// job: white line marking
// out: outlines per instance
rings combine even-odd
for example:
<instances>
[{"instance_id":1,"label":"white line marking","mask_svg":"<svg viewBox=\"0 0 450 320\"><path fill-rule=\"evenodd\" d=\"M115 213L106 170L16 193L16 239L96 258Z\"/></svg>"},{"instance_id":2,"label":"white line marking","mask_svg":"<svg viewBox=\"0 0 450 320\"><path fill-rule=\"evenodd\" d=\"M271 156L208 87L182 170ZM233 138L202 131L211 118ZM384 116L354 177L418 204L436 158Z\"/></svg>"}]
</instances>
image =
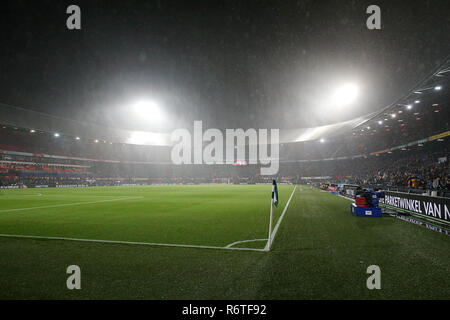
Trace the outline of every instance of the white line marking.
<instances>
[{"instance_id":1,"label":"white line marking","mask_svg":"<svg viewBox=\"0 0 450 320\"><path fill-rule=\"evenodd\" d=\"M297 187L297 185L296 185L293 190L289 199L282 213L282 214L278 220L278 221L273 231L272 236L270 243L268 242L265 249L263 250L269 251L272 244L274 240L281 222L286 212L292 198L294 194Z\"/></svg>"},{"instance_id":2,"label":"white line marking","mask_svg":"<svg viewBox=\"0 0 450 320\"><path fill-rule=\"evenodd\" d=\"M127 200L143 198L144 197L140 196L138 197L132 197L120 198L104 200L92 201L74 203L60 204L56 205L40 206L35 207L23 208L10 209L0 210L0 212L9 212L20 211L38 209L45 208L49 208L60 207L77 205L92 204L105 202L109 202Z\"/></svg>"},{"instance_id":3,"label":"white line marking","mask_svg":"<svg viewBox=\"0 0 450 320\"><path fill-rule=\"evenodd\" d=\"M226 246L226 248L230 248L237 244L242 243L254 242L259 241L266 241L269 239L254 239L250 240L243 240L234 242Z\"/></svg>"},{"instance_id":4,"label":"white line marking","mask_svg":"<svg viewBox=\"0 0 450 320\"><path fill-rule=\"evenodd\" d=\"M118 244L141 245L155 246L170 247L193 248L208 249L235 250L248 251L258 251L262 252L266 250L263 249L249 248L234 248L214 246L191 245L185 244L172 244L156 243L140 242L126 241L106 240L84 239L75 238L55 237L36 236L30 235L20 235L4 234L0 234L0 237L21 238L39 239L48 240L60 240L71 241L86 242L103 243Z\"/></svg>"}]
</instances>

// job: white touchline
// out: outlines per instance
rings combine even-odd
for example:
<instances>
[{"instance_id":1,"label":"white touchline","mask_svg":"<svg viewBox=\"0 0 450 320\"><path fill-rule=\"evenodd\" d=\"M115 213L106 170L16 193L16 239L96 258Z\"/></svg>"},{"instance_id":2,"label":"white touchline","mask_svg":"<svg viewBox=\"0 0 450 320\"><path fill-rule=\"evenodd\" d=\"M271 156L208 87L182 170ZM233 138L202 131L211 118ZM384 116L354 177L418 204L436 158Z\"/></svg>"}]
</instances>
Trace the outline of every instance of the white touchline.
<instances>
[{"instance_id":1,"label":"white touchline","mask_svg":"<svg viewBox=\"0 0 450 320\"><path fill-rule=\"evenodd\" d=\"M56 205L38 206L34 207L22 208L10 209L0 210L0 214L2 212L8 212L21 211L37 209L43 208L47 208L60 207L78 205L92 204L105 202L109 202L126 200L144 198L143 196L138 196L140 197L132 197L120 198L104 200L92 201L82 202L72 203L60 204Z\"/></svg>"},{"instance_id":2,"label":"white touchline","mask_svg":"<svg viewBox=\"0 0 450 320\"><path fill-rule=\"evenodd\" d=\"M228 247L210 246L179 244L151 243L147 242L120 241L116 240L107 240L85 239L76 238L54 237L26 235L0 234L0 237L19 238L39 239L48 240L60 240L69 241L86 242L103 243L116 244L139 245L157 246L166 247L173 247L190 248L211 249L230 250L253 251L257 251L264 252L264 249L250 248L234 248Z\"/></svg>"},{"instance_id":3,"label":"white touchline","mask_svg":"<svg viewBox=\"0 0 450 320\"><path fill-rule=\"evenodd\" d=\"M297 186L298 185L296 185L293 190L290 197L287 202L285 207L274 229L273 230L271 239L270 243L267 243L267 245L265 249L266 251L270 250L270 248L274 240L281 222L286 212L292 198L296 190Z\"/></svg>"}]
</instances>

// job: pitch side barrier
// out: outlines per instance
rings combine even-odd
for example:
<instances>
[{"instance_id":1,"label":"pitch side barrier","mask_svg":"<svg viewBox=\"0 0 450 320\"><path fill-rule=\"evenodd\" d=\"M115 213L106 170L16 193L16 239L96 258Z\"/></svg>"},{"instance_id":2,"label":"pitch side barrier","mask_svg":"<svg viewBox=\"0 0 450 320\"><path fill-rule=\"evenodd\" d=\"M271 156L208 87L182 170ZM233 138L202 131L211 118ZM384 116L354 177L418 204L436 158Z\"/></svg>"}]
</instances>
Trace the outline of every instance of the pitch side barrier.
<instances>
[{"instance_id":1,"label":"pitch side barrier","mask_svg":"<svg viewBox=\"0 0 450 320\"><path fill-rule=\"evenodd\" d=\"M385 199L380 199L380 206L391 210L410 214L425 218L450 226L450 198L438 197L391 191L385 191Z\"/></svg>"},{"instance_id":2,"label":"pitch side barrier","mask_svg":"<svg viewBox=\"0 0 450 320\"><path fill-rule=\"evenodd\" d=\"M78 188L83 187L87 188L96 187L119 187L158 186L178 186L185 185L183 186L200 185L272 185L269 182L265 183L241 183L235 184L231 183L211 182L187 183L149 183L135 184L131 183L106 185L98 184L100 185L92 184L91 185L85 184L68 184L54 185L56 184L42 185L18 186L19 185L4 186L0 186L0 189L19 189L42 188ZM288 182L284 181L279 183L279 185L294 185L294 182Z\"/></svg>"}]
</instances>

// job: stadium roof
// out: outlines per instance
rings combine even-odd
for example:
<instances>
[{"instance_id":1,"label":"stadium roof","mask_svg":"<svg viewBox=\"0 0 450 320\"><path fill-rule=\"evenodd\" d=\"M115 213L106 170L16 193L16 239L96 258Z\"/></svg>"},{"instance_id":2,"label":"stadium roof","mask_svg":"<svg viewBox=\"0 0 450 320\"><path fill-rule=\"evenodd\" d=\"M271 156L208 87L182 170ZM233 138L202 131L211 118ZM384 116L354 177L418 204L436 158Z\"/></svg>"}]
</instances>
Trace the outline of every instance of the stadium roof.
<instances>
[{"instance_id":1,"label":"stadium roof","mask_svg":"<svg viewBox=\"0 0 450 320\"><path fill-rule=\"evenodd\" d=\"M67 136L80 137L84 139L96 139L108 142L158 146L171 146L170 133L165 132L135 131L108 127L95 123L78 121L18 107L0 103L0 117L2 124L52 133L59 133ZM428 76L396 101L376 112L347 121L316 127L280 130L280 143L289 143L319 140L319 139L348 133L373 121L378 121L396 112L401 109L448 89L450 70L450 56Z\"/></svg>"},{"instance_id":2,"label":"stadium roof","mask_svg":"<svg viewBox=\"0 0 450 320\"><path fill-rule=\"evenodd\" d=\"M366 121L361 122L355 129L359 127L367 124L367 122L380 120L395 113L404 108L411 108L412 105L422 102L422 101L447 89L448 90L450 71L450 54L440 66L435 69L429 76L419 82L404 95L397 100L385 107L380 111L366 117Z\"/></svg>"}]
</instances>

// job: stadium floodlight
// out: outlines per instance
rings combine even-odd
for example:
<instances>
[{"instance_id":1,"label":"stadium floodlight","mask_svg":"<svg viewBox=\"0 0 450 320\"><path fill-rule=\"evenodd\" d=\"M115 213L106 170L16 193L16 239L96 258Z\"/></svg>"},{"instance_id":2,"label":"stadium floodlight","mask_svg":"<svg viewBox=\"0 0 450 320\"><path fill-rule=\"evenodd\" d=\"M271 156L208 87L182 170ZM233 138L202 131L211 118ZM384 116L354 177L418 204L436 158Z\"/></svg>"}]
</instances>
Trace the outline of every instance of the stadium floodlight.
<instances>
[{"instance_id":1,"label":"stadium floodlight","mask_svg":"<svg viewBox=\"0 0 450 320\"><path fill-rule=\"evenodd\" d=\"M380 119L378 122L379 125L382 125L383 123L382 119L381 121Z\"/></svg>"},{"instance_id":2,"label":"stadium floodlight","mask_svg":"<svg viewBox=\"0 0 450 320\"><path fill-rule=\"evenodd\" d=\"M143 145L164 145L165 141L164 134L160 133L150 132L137 131L133 131L129 137L128 138L126 142L130 144Z\"/></svg>"},{"instance_id":3,"label":"stadium floodlight","mask_svg":"<svg viewBox=\"0 0 450 320\"><path fill-rule=\"evenodd\" d=\"M60 137L60 134L58 133L54 133L54 137Z\"/></svg>"},{"instance_id":4,"label":"stadium floodlight","mask_svg":"<svg viewBox=\"0 0 450 320\"><path fill-rule=\"evenodd\" d=\"M436 91L440 91L442 88L442 86L438 85L439 86L435 86L434 89Z\"/></svg>"},{"instance_id":5,"label":"stadium floodlight","mask_svg":"<svg viewBox=\"0 0 450 320\"><path fill-rule=\"evenodd\" d=\"M409 110L412 109L412 105L410 104L405 107Z\"/></svg>"},{"instance_id":6,"label":"stadium floodlight","mask_svg":"<svg viewBox=\"0 0 450 320\"><path fill-rule=\"evenodd\" d=\"M397 117L396 116L396 114L394 113L390 116L393 118Z\"/></svg>"},{"instance_id":7,"label":"stadium floodlight","mask_svg":"<svg viewBox=\"0 0 450 320\"><path fill-rule=\"evenodd\" d=\"M421 102L420 100L415 100L414 103L417 104Z\"/></svg>"},{"instance_id":8,"label":"stadium floodlight","mask_svg":"<svg viewBox=\"0 0 450 320\"><path fill-rule=\"evenodd\" d=\"M359 88L354 84L352 83L348 83L337 89L334 93L332 97L332 101L333 105L337 105L341 106L348 105L352 103L356 100L357 97L359 92Z\"/></svg>"},{"instance_id":9,"label":"stadium floodlight","mask_svg":"<svg viewBox=\"0 0 450 320\"><path fill-rule=\"evenodd\" d=\"M138 117L147 121L158 122L163 120L163 114L160 108L155 102L148 100L139 100L133 105L133 109L135 113Z\"/></svg>"}]
</instances>

